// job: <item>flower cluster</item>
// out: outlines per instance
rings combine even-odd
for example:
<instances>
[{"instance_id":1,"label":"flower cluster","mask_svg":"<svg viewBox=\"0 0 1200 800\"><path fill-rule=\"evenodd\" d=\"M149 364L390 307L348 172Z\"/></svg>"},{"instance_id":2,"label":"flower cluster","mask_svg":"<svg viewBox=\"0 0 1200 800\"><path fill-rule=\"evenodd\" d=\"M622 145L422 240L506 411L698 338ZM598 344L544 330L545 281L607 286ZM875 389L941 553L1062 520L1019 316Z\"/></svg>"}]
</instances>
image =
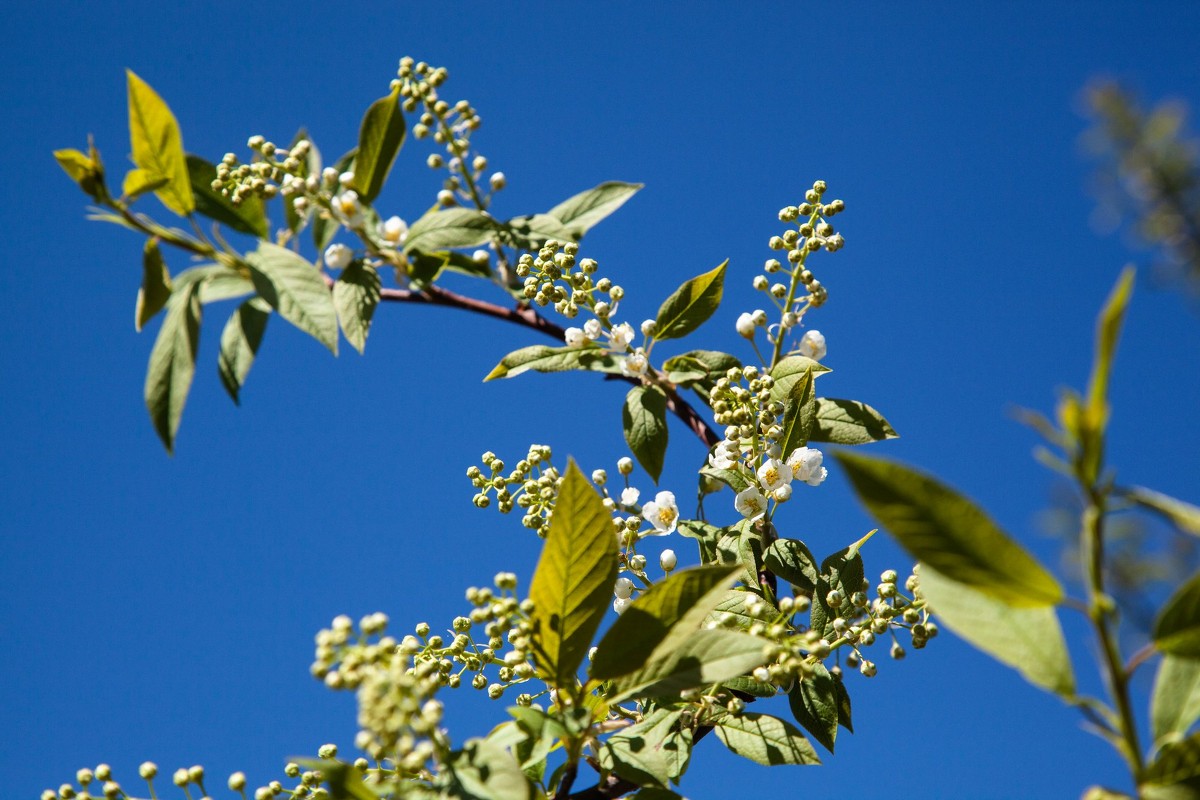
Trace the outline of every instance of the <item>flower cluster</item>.
<instances>
[{"instance_id":1,"label":"flower cluster","mask_svg":"<svg viewBox=\"0 0 1200 800\"><path fill-rule=\"evenodd\" d=\"M535 530L542 537L546 536L561 476L557 468L550 464L552 453L550 446L532 444L525 458L517 462L513 470L505 474L506 463L490 451L484 453L481 460L489 475L475 465L467 469L467 476L478 491L472 501L478 508L487 508L491 503L490 492L495 494L499 511L506 514L516 505L525 511L522 522L525 527Z\"/></svg>"}]
</instances>

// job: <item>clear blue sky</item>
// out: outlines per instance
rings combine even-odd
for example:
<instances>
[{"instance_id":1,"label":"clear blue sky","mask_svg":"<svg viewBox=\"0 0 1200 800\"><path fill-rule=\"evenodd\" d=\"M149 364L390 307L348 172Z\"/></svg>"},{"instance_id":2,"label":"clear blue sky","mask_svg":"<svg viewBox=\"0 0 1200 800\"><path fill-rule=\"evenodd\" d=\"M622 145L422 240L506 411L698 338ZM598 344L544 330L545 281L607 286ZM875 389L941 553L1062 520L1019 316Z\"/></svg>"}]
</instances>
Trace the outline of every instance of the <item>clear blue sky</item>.
<instances>
[{"instance_id":1,"label":"clear blue sky","mask_svg":"<svg viewBox=\"0 0 1200 800\"><path fill-rule=\"evenodd\" d=\"M363 359L346 347L339 359L275 320L237 410L216 378L217 313L209 321L175 459L163 454L141 405L142 377L152 338L132 331L141 242L125 231L84 221L84 199L50 158L51 149L83 146L90 131L116 176L128 151L123 68L132 67L172 104L188 149L215 159L256 132L282 142L305 124L327 155L350 147L363 109L384 91L404 53L450 68L450 94L470 98L485 118L476 143L510 179L497 212L534 213L606 178L645 182L646 189L587 238L584 250L627 290L627 318L641 320L683 279L732 258L727 301L698 344L739 349L732 321L761 302L748 286L779 226L774 214L820 177L846 202L844 251L819 263L832 300L814 321L829 341L827 393L871 401L903 436L875 450L930 468L975 497L1050 564L1057 547L1037 534L1036 512L1046 504L1051 477L1028 457L1034 438L1008 416L1014 405L1051 409L1057 386L1085 381L1094 314L1122 264L1139 254L1090 228L1079 91L1094 76L1117 76L1150 97L1176 95L1200 103L1200 8L1191 3L745 4L411 4L203 3L16 4L6 12L0 145L11 176L0 184L0 220L8 242L0 283L0 602L3 795L26 799L106 760L134 787L137 763L149 757L166 770L203 762L218 785L237 768L256 785L279 776L285 758L335 740L348 752L355 728L353 697L329 692L307 676L313 633L338 613L388 612L400 634L422 619L443 626L463 609L462 589L506 568L529 577L539 544L513 519L474 510L464 471L487 448L514 460L532 440L610 470L621 451L620 388L587 375L533 376L483 385L479 380L508 350L539 341L526 331L433 308L382 308ZM734 759L713 741L699 747L683 788L692 798L857 791L912 797L1073 798L1093 781L1121 785L1123 772L1105 743L1081 731L1078 716L948 635L899 664L881 657L878 678L852 681L856 730L820 768L765 770ZM1115 377L1113 459L1123 479L1198 501L1197 320L1180 298L1140 283ZM786 518L817 551L833 552L872 527L832 465L830 481ZM413 220L437 191L420 143L411 142L379 207ZM676 425L663 486L690 496L701 449ZM504 712L461 691L450 717L457 736L483 733ZM889 542L876 538L866 553L869 574L909 563ZM1067 622L1082 684L1099 691L1078 620Z\"/></svg>"}]
</instances>

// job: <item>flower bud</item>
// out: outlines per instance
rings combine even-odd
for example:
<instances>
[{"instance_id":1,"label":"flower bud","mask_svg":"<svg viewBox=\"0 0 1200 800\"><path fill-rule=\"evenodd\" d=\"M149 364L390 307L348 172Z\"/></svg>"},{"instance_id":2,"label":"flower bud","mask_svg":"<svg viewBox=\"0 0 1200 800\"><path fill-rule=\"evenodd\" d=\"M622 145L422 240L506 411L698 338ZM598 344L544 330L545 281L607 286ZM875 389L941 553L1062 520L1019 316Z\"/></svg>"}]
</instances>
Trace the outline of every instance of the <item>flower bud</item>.
<instances>
[{"instance_id":1,"label":"flower bud","mask_svg":"<svg viewBox=\"0 0 1200 800\"><path fill-rule=\"evenodd\" d=\"M757 326L753 315L749 313L741 313L735 323L735 327L738 334L748 339L752 339L755 334Z\"/></svg>"},{"instance_id":2,"label":"flower bud","mask_svg":"<svg viewBox=\"0 0 1200 800\"><path fill-rule=\"evenodd\" d=\"M153 762L147 761L141 764L139 768L139 776L146 780L152 780L157 774L157 766Z\"/></svg>"},{"instance_id":3,"label":"flower bud","mask_svg":"<svg viewBox=\"0 0 1200 800\"><path fill-rule=\"evenodd\" d=\"M633 470L633 462L631 458L627 457L621 457L618 462L618 470L622 476L628 476Z\"/></svg>"},{"instance_id":4,"label":"flower bud","mask_svg":"<svg viewBox=\"0 0 1200 800\"><path fill-rule=\"evenodd\" d=\"M491 175L489 179L489 185L493 191L498 191L506 187L506 178L504 172L496 172Z\"/></svg>"},{"instance_id":5,"label":"flower bud","mask_svg":"<svg viewBox=\"0 0 1200 800\"><path fill-rule=\"evenodd\" d=\"M677 557L675 553L672 549L666 549L660 554L659 563L664 572L670 572L677 566Z\"/></svg>"}]
</instances>

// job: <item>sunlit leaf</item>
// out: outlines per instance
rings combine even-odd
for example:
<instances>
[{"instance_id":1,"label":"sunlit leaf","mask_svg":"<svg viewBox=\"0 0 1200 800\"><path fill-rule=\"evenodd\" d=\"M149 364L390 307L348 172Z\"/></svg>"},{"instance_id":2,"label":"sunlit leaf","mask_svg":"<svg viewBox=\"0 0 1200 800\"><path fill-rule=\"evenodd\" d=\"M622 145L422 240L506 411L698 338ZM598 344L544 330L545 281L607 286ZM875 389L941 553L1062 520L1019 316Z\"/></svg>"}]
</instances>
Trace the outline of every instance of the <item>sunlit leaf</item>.
<instances>
[{"instance_id":1,"label":"sunlit leaf","mask_svg":"<svg viewBox=\"0 0 1200 800\"><path fill-rule=\"evenodd\" d=\"M236 405L240 403L240 391L252 366L265 331L271 310L270 306L259 298L253 298L241 304L229 318L222 332L218 362L218 372L223 385Z\"/></svg>"},{"instance_id":2,"label":"sunlit leaf","mask_svg":"<svg viewBox=\"0 0 1200 800\"><path fill-rule=\"evenodd\" d=\"M246 255L246 261L250 265L255 289L281 316L322 343L336 355L338 336L337 316L330 291L317 268L292 251L264 241L256 251Z\"/></svg>"},{"instance_id":3,"label":"sunlit leaf","mask_svg":"<svg viewBox=\"0 0 1200 800\"><path fill-rule=\"evenodd\" d=\"M493 218L478 210L463 208L451 208L427 213L411 225L405 240L404 251L418 250L426 252L447 248L475 247L489 241L496 234L497 224Z\"/></svg>"},{"instance_id":4,"label":"sunlit leaf","mask_svg":"<svg viewBox=\"0 0 1200 800\"><path fill-rule=\"evenodd\" d=\"M620 373L620 368L616 359L612 354L597 347L551 347L543 345L534 345L514 351L503 358L500 362L483 380L487 381L507 377L514 377L526 371L547 372L556 372L574 370L590 370L614 373Z\"/></svg>"},{"instance_id":5,"label":"sunlit leaf","mask_svg":"<svg viewBox=\"0 0 1200 800\"><path fill-rule=\"evenodd\" d=\"M174 443L194 373L195 360L198 347L202 310L198 295L198 284L192 284L174 293L167 307L167 312L150 355L144 390L145 401L153 424L168 452L173 452Z\"/></svg>"},{"instance_id":6,"label":"sunlit leaf","mask_svg":"<svg viewBox=\"0 0 1200 800\"><path fill-rule=\"evenodd\" d=\"M668 432L666 418L666 398L662 391L656 387L637 385L630 390L624 403L622 415L624 435L630 450L655 483L660 479L668 443Z\"/></svg>"},{"instance_id":7,"label":"sunlit leaf","mask_svg":"<svg viewBox=\"0 0 1200 800\"><path fill-rule=\"evenodd\" d=\"M769 715L757 713L744 713L738 716L725 716L714 727L716 735L731 752L766 766L819 764L820 760L808 739L797 729L788 722Z\"/></svg>"},{"instance_id":8,"label":"sunlit leaf","mask_svg":"<svg viewBox=\"0 0 1200 800\"><path fill-rule=\"evenodd\" d=\"M589 229L615 211L644 185L613 181L604 183L575 195L552 208L548 213L562 223L568 230L570 240L578 242Z\"/></svg>"},{"instance_id":9,"label":"sunlit leaf","mask_svg":"<svg viewBox=\"0 0 1200 800\"><path fill-rule=\"evenodd\" d=\"M678 781L687 767L692 745L692 731L681 725L682 712L656 708L640 722L611 735L600 752L600 762L604 769L639 784L665 788L671 780Z\"/></svg>"},{"instance_id":10,"label":"sunlit leaf","mask_svg":"<svg viewBox=\"0 0 1200 800\"><path fill-rule=\"evenodd\" d=\"M261 198L251 192L236 207L230 199L212 188L211 184L216 178L216 167L197 155L188 154L185 159L195 202L195 209L198 213L238 231L262 238L268 238L269 226Z\"/></svg>"},{"instance_id":11,"label":"sunlit leaf","mask_svg":"<svg viewBox=\"0 0 1200 800\"><path fill-rule=\"evenodd\" d=\"M363 352L374 312L381 296L381 280L374 267L356 260L342 271L333 288L333 300L342 331L346 338L357 351Z\"/></svg>"},{"instance_id":12,"label":"sunlit leaf","mask_svg":"<svg viewBox=\"0 0 1200 800\"><path fill-rule=\"evenodd\" d=\"M172 292L171 279L156 237L151 237L145 243L143 257L143 280L137 296L135 311L135 329L140 332L148 321L152 319L166 304Z\"/></svg>"},{"instance_id":13,"label":"sunlit leaf","mask_svg":"<svg viewBox=\"0 0 1200 800\"><path fill-rule=\"evenodd\" d=\"M661 340L680 338L695 330L715 312L722 298L724 274L728 263L728 259L713 270L688 280L677 289L661 306L656 316L655 338Z\"/></svg>"},{"instance_id":14,"label":"sunlit leaf","mask_svg":"<svg viewBox=\"0 0 1200 800\"><path fill-rule=\"evenodd\" d=\"M863 402L831 398L817 398L815 402L815 423L811 429L809 441L849 445L864 444L898 437L886 419L872 407Z\"/></svg>"},{"instance_id":15,"label":"sunlit leaf","mask_svg":"<svg viewBox=\"0 0 1200 800\"><path fill-rule=\"evenodd\" d=\"M353 179L350 185L365 203L372 203L379 194L405 137L406 124L399 100L398 86L390 94L375 101L368 109L361 123L357 150L354 162Z\"/></svg>"},{"instance_id":16,"label":"sunlit leaf","mask_svg":"<svg viewBox=\"0 0 1200 800\"><path fill-rule=\"evenodd\" d=\"M813 674L798 681L788 694L789 704L796 721L830 752L834 751L838 725L838 697L833 678L823 664L818 662L814 666Z\"/></svg>"},{"instance_id":17,"label":"sunlit leaf","mask_svg":"<svg viewBox=\"0 0 1200 800\"><path fill-rule=\"evenodd\" d=\"M1193 658L1200 658L1200 572L1174 593L1161 610L1155 622L1152 636L1155 645L1160 652Z\"/></svg>"},{"instance_id":18,"label":"sunlit leaf","mask_svg":"<svg viewBox=\"0 0 1200 800\"><path fill-rule=\"evenodd\" d=\"M176 119L167 105L154 90L132 71L127 70L128 112L133 162L140 168L151 174L165 178L166 182L156 193L161 202L169 209L182 216L190 214L195 208L180 132Z\"/></svg>"},{"instance_id":19,"label":"sunlit leaf","mask_svg":"<svg viewBox=\"0 0 1200 800\"><path fill-rule=\"evenodd\" d=\"M1155 740L1185 734L1200 717L1200 660L1170 655L1162 657L1155 680L1151 704L1151 726Z\"/></svg>"}]
</instances>

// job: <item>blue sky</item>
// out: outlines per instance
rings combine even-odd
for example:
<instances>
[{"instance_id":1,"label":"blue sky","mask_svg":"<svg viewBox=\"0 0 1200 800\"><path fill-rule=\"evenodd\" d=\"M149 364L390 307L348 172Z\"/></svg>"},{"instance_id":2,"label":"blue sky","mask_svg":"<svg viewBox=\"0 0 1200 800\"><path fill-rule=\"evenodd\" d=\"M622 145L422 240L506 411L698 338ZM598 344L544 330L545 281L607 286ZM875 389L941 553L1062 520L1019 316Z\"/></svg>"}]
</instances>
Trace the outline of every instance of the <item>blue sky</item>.
<instances>
[{"instance_id":1,"label":"blue sky","mask_svg":"<svg viewBox=\"0 0 1200 800\"><path fill-rule=\"evenodd\" d=\"M132 330L141 242L123 230L84 221L85 198L60 172L49 151L84 145L90 131L115 175L128 152L123 68L133 68L172 104L188 149L215 160L256 132L282 142L304 124L328 156L352 146L363 109L384 91L402 54L449 67L451 95L469 98L485 119L475 143L510 180L497 213L534 213L605 179L645 182L647 188L586 238L584 251L627 290L626 318L646 318L681 280L732 259L725 304L695 342L751 357L732 329L738 313L762 304L750 287L784 207L820 177L846 202L844 251L817 262L832 299L812 322L829 340L827 393L872 402L903 437L874 450L924 466L972 495L1046 562L1057 564L1057 546L1036 531L1052 480L1029 456L1034 437L1010 418L1014 406L1051 409L1057 387L1086 381L1094 315L1123 263L1146 256L1090 228L1089 163L1081 151L1080 89L1099 75L1123 79L1149 99L1170 95L1200 103L1200 9L1189 3L828 4L568 4L416 5L290 3L247 13L238 5L48 3L8 10L0 148L14 174L0 185L0 222L10 241L0 281L0 536L4 795L27 798L105 760L133 787L137 763L149 757L165 770L202 762L217 779L242 768L255 786L279 776L285 758L334 740L348 750L355 730L353 697L330 693L307 675L314 632L336 615L388 611L399 634L422 620L443 626L464 609L463 590L504 568L529 577L539 545L514 519L474 510L464 471L487 448L513 460L538 441L590 468L611 467L623 451L619 409L624 390L585 374L479 382L505 352L540 340L522 329L433 308L382 308L363 359L346 346L339 358L275 320L237 410L226 399L215 374L218 313L209 320L175 458L163 454L141 404L142 378L153 335ZM948 635L898 664L881 657L878 678L852 681L856 730L820 768L766 770L732 758L713 741L699 747L683 788L693 799L791 791L886 790L903 797L1074 797L1093 782L1122 785L1124 772L1104 743L1080 730L1078 715ZM1179 296L1140 282L1115 372L1112 458L1121 479L1198 501L1195 349L1200 323ZM822 554L844 547L872 526L836 471L785 519ZM413 220L439 189L420 142L409 142L378 207ZM702 449L676 425L662 485L689 496ZM460 737L485 732L504 712L463 692L449 719ZM1080 620L1066 621L1082 685L1100 691ZM877 537L865 553L869 574L909 564L892 543Z\"/></svg>"}]
</instances>

